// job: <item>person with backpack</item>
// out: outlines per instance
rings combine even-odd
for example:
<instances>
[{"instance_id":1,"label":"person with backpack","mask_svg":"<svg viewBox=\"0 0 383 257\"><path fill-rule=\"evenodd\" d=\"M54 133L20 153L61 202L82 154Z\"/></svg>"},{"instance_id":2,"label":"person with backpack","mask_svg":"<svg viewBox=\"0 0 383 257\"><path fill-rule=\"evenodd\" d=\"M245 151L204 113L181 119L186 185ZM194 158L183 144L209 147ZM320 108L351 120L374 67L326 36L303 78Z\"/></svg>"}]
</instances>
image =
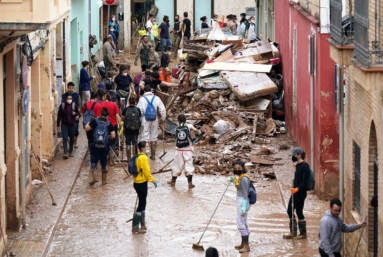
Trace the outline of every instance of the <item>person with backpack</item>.
<instances>
[{"instance_id":1,"label":"person with backpack","mask_svg":"<svg viewBox=\"0 0 383 257\"><path fill-rule=\"evenodd\" d=\"M98 162L100 161L102 173L102 185L107 185L107 168L106 170L107 162L107 158L109 151L109 140L114 139L116 134L112 125L108 120L109 113L107 108L103 107L100 118L96 118L90 121L85 127L85 131L92 131L93 136L91 146L91 166L93 178L89 185L93 185L98 182Z\"/></svg>"},{"instance_id":2,"label":"person with backpack","mask_svg":"<svg viewBox=\"0 0 383 257\"><path fill-rule=\"evenodd\" d=\"M68 159L68 136L70 140L69 143L69 157L73 157L74 140L75 136L76 128L76 122L78 122L80 115L77 105L72 101L72 95L68 95L65 102L62 102L58 109L57 122L57 132L61 129L63 137L64 159ZM60 126L61 123L61 128Z\"/></svg>"},{"instance_id":3,"label":"person with backpack","mask_svg":"<svg viewBox=\"0 0 383 257\"><path fill-rule=\"evenodd\" d=\"M135 57L134 65L137 66L137 61L140 56L142 72L143 71L145 71L145 67L147 67L143 65L149 65L149 55L150 47L154 46L152 45L154 44L149 43L149 39L147 35L145 35L144 37L143 35L142 41L138 46Z\"/></svg>"},{"instance_id":4,"label":"person with backpack","mask_svg":"<svg viewBox=\"0 0 383 257\"><path fill-rule=\"evenodd\" d=\"M97 98L97 96L95 92L91 92L90 101L89 101L82 106L83 122L83 128L85 129L86 124L87 124L92 120L95 118L94 109L97 104L98 104L96 100ZM86 134L88 142L88 146L90 150L92 139L93 141L92 131L87 131ZM90 160L92 159L90 155Z\"/></svg>"},{"instance_id":5,"label":"person with backpack","mask_svg":"<svg viewBox=\"0 0 383 257\"><path fill-rule=\"evenodd\" d=\"M136 104L136 99L135 97L131 97L130 99L129 97L129 106L123 109L122 114L124 118L124 131L126 147L127 160L129 161L131 159L132 155L137 155L137 145L139 133L139 130L141 126L141 116L142 118L141 112L139 108L135 106Z\"/></svg>"},{"instance_id":6,"label":"person with backpack","mask_svg":"<svg viewBox=\"0 0 383 257\"><path fill-rule=\"evenodd\" d=\"M122 104L121 98L120 94L117 93L113 90L114 82L112 81L106 84L106 94L109 95L110 99L110 101L116 103L116 104L119 108Z\"/></svg>"},{"instance_id":7,"label":"person with backpack","mask_svg":"<svg viewBox=\"0 0 383 257\"><path fill-rule=\"evenodd\" d=\"M140 99L137 106L140 110L143 115L141 122L141 128L142 126L141 135L141 140L150 142L151 154L150 159L155 160L156 145L157 141L158 133L158 127L159 121L157 117L157 110L160 115L161 120L165 122L166 116L166 110L164 105L160 98L155 96L151 91L153 89L149 86L145 86L144 91L144 95Z\"/></svg>"},{"instance_id":8,"label":"person with backpack","mask_svg":"<svg viewBox=\"0 0 383 257\"><path fill-rule=\"evenodd\" d=\"M202 134L201 130L197 129L191 124L186 124L186 116L183 114L178 114L178 122L179 124L176 128L175 136L176 142L176 152L172 166L172 178L170 181L166 182L172 186L175 186L178 175L179 177L185 169L185 175L188 181L188 187L191 189L195 187L192 182L193 174L194 176L193 156L192 152L193 152L192 142L190 134L191 130L200 135Z\"/></svg>"},{"instance_id":9,"label":"person with backpack","mask_svg":"<svg viewBox=\"0 0 383 257\"><path fill-rule=\"evenodd\" d=\"M250 252L249 240L249 236L250 232L249 227L247 216L250 209L250 204L249 193L251 185L251 181L249 176L247 175L244 162L238 159L234 163L234 175L239 177L230 176L230 181L234 184L237 189L236 203L237 209L237 216L236 220L238 229L241 235L241 244L234 247L237 250L239 250L239 253L243 253Z\"/></svg>"},{"instance_id":10,"label":"person with backpack","mask_svg":"<svg viewBox=\"0 0 383 257\"><path fill-rule=\"evenodd\" d=\"M66 103L67 99L67 98L70 94L72 97L72 102L75 103L76 106L79 107L81 103L80 102L80 94L74 91L75 87L75 84L72 82L68 82L67 87L67 92L62 95L62 103ZM77 120L75 124L76 126L76 128L74 137L73 141L74 140L73 144L75 149L79 148L78 147L77 140L78 140L79 130L79 120Z\"/></svg>"},{"instance_id":11,"label":"person with backpack","mask_svg":"<svg viewBox=\"0 0 383 257\"><path fill-rule=\"evenodd\" d=\"M295 171L293 184L293 188L290 189L292 195L290 198L287 210L287 213L290 219L290 233L282 237L285 239L291 239L293 236L298 238L296 239L307 239L306 222L305 217L303 211L305 200L307 196L308 184L310 180L310 174L311 172L310 167L304 160L307 154L299 147L295 147L292 151L290 155L292 157L292 161L295 165ZM294 208L295 212L298 217L298 224L300 235L297 236L297 224L295 216L292 209L292 198L294 198Z\"/></svg>"},{"instance_id":12,"label":"person with backpack","mask_svg":"<svg viewBox=\"0 0 383 257\"><path fill-rule=\"evenodd\" d=\"M114 138L109 141L109 145L115 152L116 150L117 152L119 143L117 134L118 128L118 124L122 123L121 122L121 118L119 113L119 109L116 103L112 101L112 100L109 94L104 94L103 101L103 102L96 106L95 111L95 116L98 117L100 116L103 109L105 106L107 109L109 114L108 119L109 121L112 125L116 134ZM114 153L110 151L109 154L109 165L112 166L114 165L114 157L115 157Z\"/></svg>"},{"instance_id":13,"label":"person with backpack","mask_svg":"<svg viewBox=\"0 0 383 257\"><path fill-rule=\"evenodd\" d=\"M146 141L140 141L138 144L138 153L137 157L134 157L136 161L136 168L137 174L133 175L134 183L133 185L138 197L138 205L133 218L132 225L132 233L140 233L138 234L146 233L147 229L145 218L146 200L148 192L148 181L153 183L155 188L157 188L157 183L151 173L150 168L150 164L147 156L150 152L149 147L149 143Z\"/></svg>"}]
</instances>

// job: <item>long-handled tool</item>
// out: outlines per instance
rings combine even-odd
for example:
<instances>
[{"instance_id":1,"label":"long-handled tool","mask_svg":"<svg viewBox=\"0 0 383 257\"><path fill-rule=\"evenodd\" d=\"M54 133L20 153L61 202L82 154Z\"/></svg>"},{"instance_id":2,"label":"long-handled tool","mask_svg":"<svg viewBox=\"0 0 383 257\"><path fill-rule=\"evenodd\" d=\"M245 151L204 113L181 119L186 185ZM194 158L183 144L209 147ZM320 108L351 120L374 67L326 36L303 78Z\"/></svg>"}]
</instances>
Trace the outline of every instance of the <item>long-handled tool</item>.
<instances>
[{"instance_id":1,"label":"long-handled tool","mask_svg":"<svg viewBox=\"0 0 383 257\"><path fill-rule=\"evenodd\" d=\"M159 158L159 159L163 159L161 158L167 154L167 152L165 150L165 122L163 122L162 131L163 132L162 135L163 133L162 137L163 153Z\"/></svg>"},{"instance_id":2,"label":"long-handled tool","mask_svg":"<svg viewBox=\"0 0 383 257\"><path fill-rule=\"evenodd\" d=\"M355 250L354 257L358 256L357 255L358 248L360 243L363 232L365 227L363 227L361 232L360 233L357 245ZM367 217L366 215L364 222L367 222Z\"/></svg>"},{"instance_id":3,"label":"long-handled tool","mask_svg":"<svg viewBox=\"0 0 383 257\"><path fill-rule=\"evenodd\" d=\"M46 185L47 188L52 201L52 205L56 206L57 205L55 200L49 188L48 183L45 177L42 169L39 162L38 161L33 149L32 144L31 142L31 151L33 158L35 161L43 180Z\"/></svg>"},{"instance_id":4,"label":"long-handled tool","mask_svg":"<svg viewBox=\"0 0 383 257\"><path fill-rule=\"evenodd\" d=\"M115 156L119 163L123 168L125 172L129 177L130 175L130 174L127 169L126 169L124 165L122 165L122 164L114 150L113 150L111 146L110 149Z\"/></svg>"},{"instance_id":5,"label":"long-handled tool","mask_svg":"<svg viewBox=\"0 0 383 257\"><path fill-rule=\"evenodd\" d=\"M171 109L179 95L180 95L184 88L182 85L177 91L175 96L173 97L171 101L166 107L166 115L168 118Z\"/></svg>"},{"instance_id":6,"label":"long-handled tool","mask_svg":"<svg viewBox=\"0 0 383 257\"><path fill-rule=\"evenodd\" d=\"M228 188L232 182L229 182L224 192L221 197L220 201L218 202L217 206L214 211L209 221L206 226L204 231L201 236L198 242L198 243L193 244L192 248L196 250L200 250L203 251L204 249L205 248L201 245L200 244L201 239L203 238L204 234L206 231L213 217L219 206L219 205L223 198Z\"/></svg>"},{"instance_id":7,"label":"long-handled tool","mask_svg":"<svg viewBox=\"0 0 383 257\"><path fill-rule=\"evenodd\" d=\"M157 170L159 171L155 173L158 173L164 170L170 163L174 161L174 159L171 160L164 166L159 170Z\"/></svg>"},{"instance_id":8,"label":"long-handled tool","mask_svg":"<svg viewBox=\"0 0 383 257\"><path fill-rule=\"evenodd\" d=\"M135 213L135 212L137 208L138 199L138 195L136 198L135 206L133 212L133 218ZM128 220L125 222L128 223L134 219L132 218Z\"/></svg>"}]
</instances>

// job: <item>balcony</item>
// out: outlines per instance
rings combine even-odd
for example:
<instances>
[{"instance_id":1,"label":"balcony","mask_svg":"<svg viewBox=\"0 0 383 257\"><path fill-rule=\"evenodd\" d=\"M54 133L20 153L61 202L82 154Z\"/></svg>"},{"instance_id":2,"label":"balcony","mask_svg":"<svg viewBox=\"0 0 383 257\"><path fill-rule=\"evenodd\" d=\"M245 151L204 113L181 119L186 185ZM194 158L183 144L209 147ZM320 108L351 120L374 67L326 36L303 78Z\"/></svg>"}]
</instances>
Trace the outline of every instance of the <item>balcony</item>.
<instances>
[{"instance_id":1,"label":"balcony","mask_svg":"<svg viewBox=\"0 0 383 257\"><path fill-rule=\"evenodd\" d=\"M349 44L353 42L354 38L354 18L349 15L342 17L342 0L330 0L330 10L331 16L330 14L331 21L330 19L331 33L331 39L335 41L335 43L341 46Z\"/></svg>"}]
</instances>

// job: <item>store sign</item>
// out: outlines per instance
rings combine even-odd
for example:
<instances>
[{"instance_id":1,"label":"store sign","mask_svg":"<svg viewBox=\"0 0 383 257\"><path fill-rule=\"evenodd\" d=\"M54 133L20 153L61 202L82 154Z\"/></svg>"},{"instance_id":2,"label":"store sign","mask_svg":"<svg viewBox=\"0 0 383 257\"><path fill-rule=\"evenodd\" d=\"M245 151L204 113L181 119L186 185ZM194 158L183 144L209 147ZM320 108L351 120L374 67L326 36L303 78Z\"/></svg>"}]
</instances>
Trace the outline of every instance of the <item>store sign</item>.
<instances>
[{"instance_id":1,"label":"store sign","mask_svg":"<svg viewBox=\"0 0 383 257\"><path fill-rule=\"evenodd\" d=\"M108 5L112 5L114 2L114 0L105 0L105 3Z\"/></svg>"}]
</instances>

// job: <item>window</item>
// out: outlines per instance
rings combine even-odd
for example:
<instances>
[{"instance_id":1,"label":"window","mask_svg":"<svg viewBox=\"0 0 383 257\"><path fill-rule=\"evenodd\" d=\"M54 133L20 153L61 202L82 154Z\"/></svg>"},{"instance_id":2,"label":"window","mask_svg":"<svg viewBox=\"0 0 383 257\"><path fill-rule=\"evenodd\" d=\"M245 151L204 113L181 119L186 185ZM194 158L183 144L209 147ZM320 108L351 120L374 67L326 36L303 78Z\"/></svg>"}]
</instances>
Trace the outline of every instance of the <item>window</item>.
<instances>
[{"instance_id":1,"label":"window","mask_svg":"<svg viewBox=\"0 0 383 257\"><path fill-rule=\"evenodd\" d=\"M356 210L360 213L360 187L361 181L360 177L361 159L361 150L359 146L354 142L353 145L354 143L354 206Z\"/></svg>"},{"instance_id":2,"label":"window","mask_svg":"<svg viewBox=\"0 0 383 257\"><path fill-rule=\"evenodd\" d=\"M370 65L369 50L369 41L368 30L369 26L368 11L368 1L364 0L355 0L355 8L354 21L355 31L354 40L355 48L354 53L356 58L365 65Z\"/></svg>"}]
</instances>

